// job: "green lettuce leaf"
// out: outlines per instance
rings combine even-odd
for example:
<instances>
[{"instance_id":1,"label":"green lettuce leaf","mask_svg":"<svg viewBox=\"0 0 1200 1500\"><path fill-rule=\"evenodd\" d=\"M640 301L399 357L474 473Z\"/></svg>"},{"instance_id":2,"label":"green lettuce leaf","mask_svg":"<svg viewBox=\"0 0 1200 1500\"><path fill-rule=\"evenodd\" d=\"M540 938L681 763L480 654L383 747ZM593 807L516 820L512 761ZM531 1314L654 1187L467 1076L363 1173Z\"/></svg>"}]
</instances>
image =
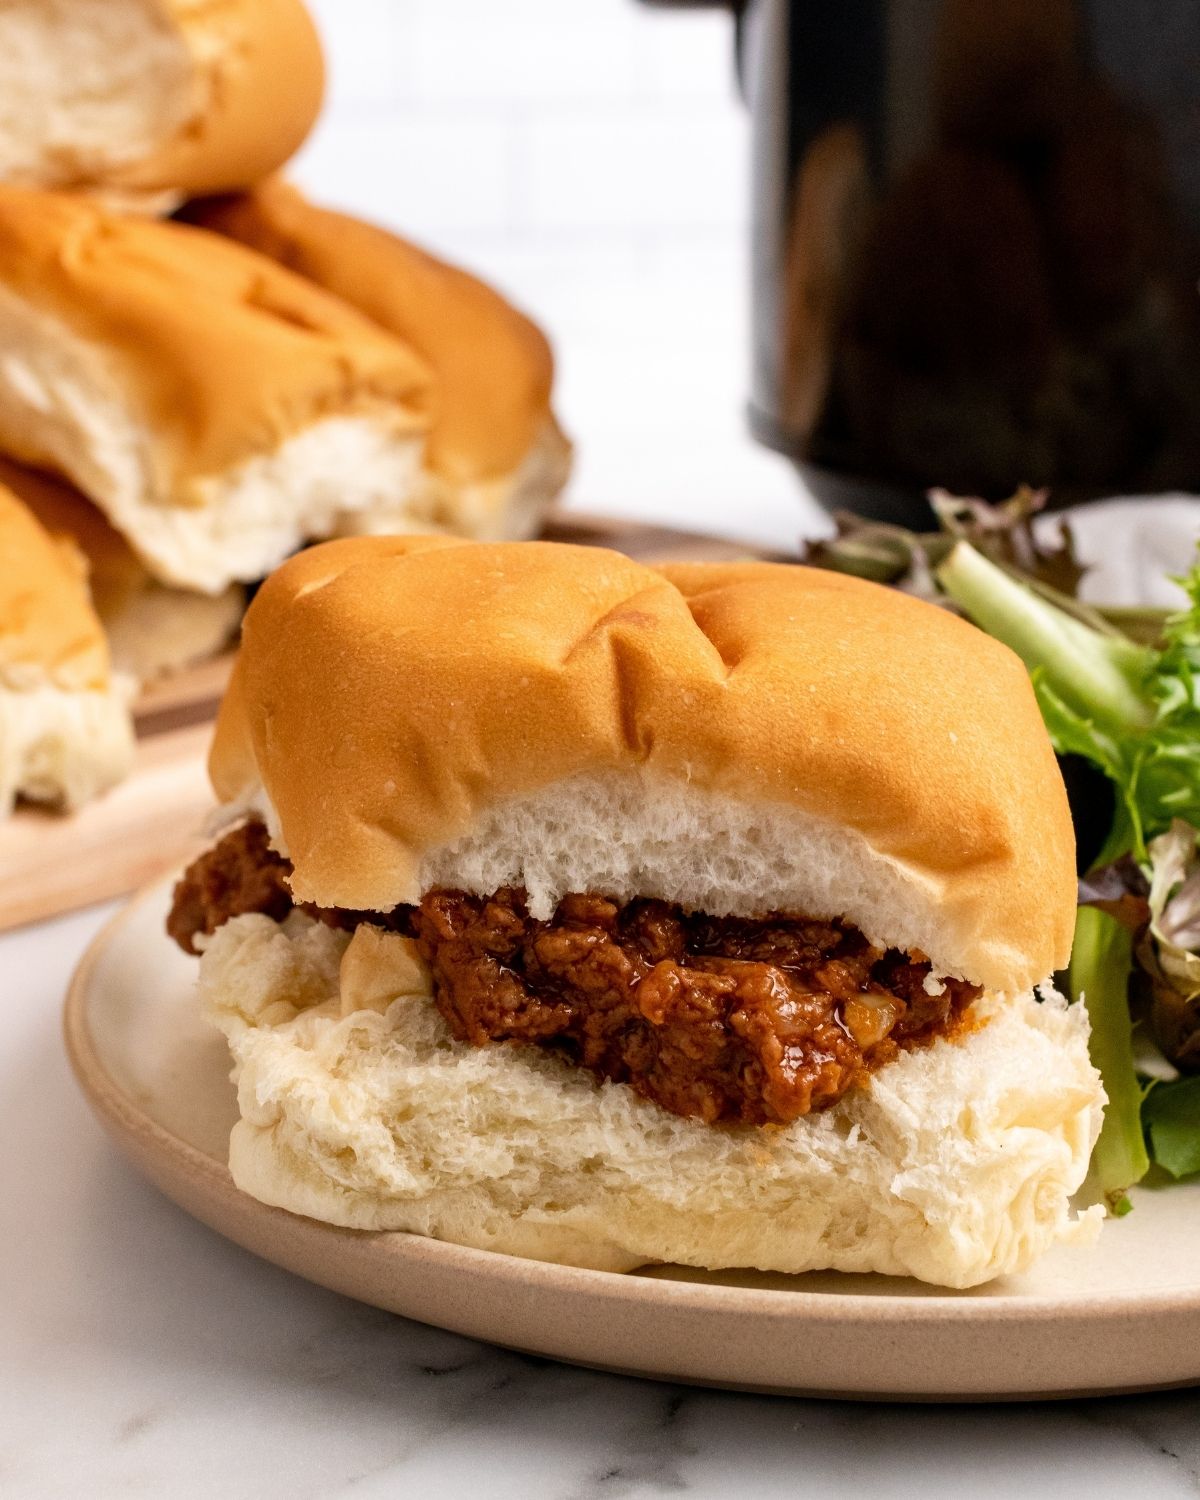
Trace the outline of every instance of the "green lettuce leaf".
<instances>
[{"instance_id":1,"label":"green lettuce leaf","mask_svg":"<svg viewBox=\"0 0 1200 1500\"><path fill-rule=\"evenodd\" d=\"M1112 781L1118 808L1099 863L1109 863L1130 852L1144 866L1157 848L1161 865L1171 853L1174 876L1159 890L1164 914L1169 900L1200 898L1200 879L1189 885L1186 873L1200 822L1200 565L1179 581L1188 594L1188 607L1165 620L1161 646L1147 646L1064 608L960 541L937 570L938 583L970 619L1015 651L1028 667L1045 723L1057 752L1085 756ZM1134 1063L1128 992L1134 961L1133 935L1104 912L1088 906L1079 911L1069 977L1072 996L1086 1003L1092 1025L1092 1050L1109 1098L1102 1135L1093 1158L1093 1173L1114 1207L1148 1167L1143 1122L1156 1155L1178 1166L1200 1151L1200 1119L1192 1107L1197 1096L1181 1084L1155 1085L1153 1110L1144 1096ZM1156 990L1153 1017L1175 1055L1200 1024L1192 982L1199 970L1190 941L1181 944L1179 923L1168 930L1159 918L1160 937L1146 938L1137 951ZM1154 843L1174 826L1180 828L1167 848Z\"/></svg>"},{"instance_id":2,"label":"green lettuce leaf","mask_svg":"<svg viewBox=\"0 0 1200 1500\"><path fill-rule=\"evenodd\" d=\"M1189 607L1167 618L1164 630L1165 647L1154 655L1144 686L1146 697L1155 707L1152 725L1133 755L1132 777L1127 798L1135 804L1147 838L1165 832L1176 818L1200 827L1200 564L1178 580L1188 594Z\"/></svg>"},{"instance_id":3,"label":"green lettuce leaf","mask_svg":"<svg viewBox=\"0 0 1200 1500\"><path fill-rule=\"evenodd\" d=\"M1132 1026L1128 1005L1128 984L1134 935L1108 914L1091 906L1078 909L1068 981L1073 997L1086 1005L1091 1027L1089 1045L1092 1061L1101 1074L1108 1099L1100 1135L1094 1149L1090 1169L1093 1180L1117 1214L1126 1207L1125 1190L1144 1176L1149 1166L1141 1118L1143 1092L1134 1063Z\"/></svg>"},{"instance_id":4,"label":"green lettuce leaf","mask_svg":"<svg viewBox=\"0 0 1200 1500\"><path fill-rule=\"evenodd\" d=\"M1175 1178L1187 1177L1200 1173L1200 1077L1187 1077L1170 1082L1154 1084L1146 1096L1142 1112L1153 1160Z\"/></svg>"},{"instance_id":5,"label":"green lettuce leaf","mask_svg":"<svg viewBox=\"0 0 1200 1500\"><path fill-rule=\"evenodd\" d=\"M1139 861L1146 861L1148 840L1166 831L1176 818L1200 827L1200 564L1179 581L1188 594L1189 606L1165 620L1161 650L1140 644L1109 628L1099 629L1038 593L961 541L937 571L938 582L972 620L1018 653L1030 671L1046 725L1059 752L1085 755L1113 781L1123 807L1124 833ZM1112 847L1109 859L1124 851Z\"/></svg>"},{"instance_id":6,"label":"green lettuce leaf","mask_svg":"<svg viewBox=\"0 0 1200 1500\"><path fill-rule=\"evenodd\" d=\"M1073 715L1120 739L1146 730L1154 721L1155 707L1145 687L1155 664L1156 652L1108 629L1101 630L1070 614L991 561L966 542L959 542L936 573L939 584L976 624L1012 648Z\"/></svg>"}]
</instances>

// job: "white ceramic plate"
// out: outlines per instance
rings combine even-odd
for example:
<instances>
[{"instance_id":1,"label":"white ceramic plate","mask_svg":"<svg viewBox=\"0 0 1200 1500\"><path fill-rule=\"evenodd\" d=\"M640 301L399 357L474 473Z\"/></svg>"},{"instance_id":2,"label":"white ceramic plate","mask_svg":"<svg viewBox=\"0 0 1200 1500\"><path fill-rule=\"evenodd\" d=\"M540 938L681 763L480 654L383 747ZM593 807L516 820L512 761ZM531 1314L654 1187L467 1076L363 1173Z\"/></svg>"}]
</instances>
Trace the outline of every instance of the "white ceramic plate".
<instances>
[{"instance_id":1,"label":"white ceramic plate","mask_svg":"<svg viewBox=\"0 0 1200 1500\"><path fill-rule=\"evenodd\" d=\"M66 1003L66 1038L74 1069L92 1106L121 1149L163 1191L202 1221L266 1259L334 1290L418 1320L537 1354L632 1373L740 1388L836 1396L972 1400L1094 1393L1200 1383L1200 1184L1137 1192L1135 1213L1107 1225L1095 1249L1054 1252L1027 1274L966 1293L944 1293L915 1282L871 1276L708 1274L667 1267L627 1276L546 1265L402 1234L342 1230L260 1204L235 1189L225 1165L227 1136L236 1111L224 1041L199 1021L192 1000L195 968L162 931L170 887L159 884L142 895L99 935L80 964Z\"/></svg>"}]
</instances>

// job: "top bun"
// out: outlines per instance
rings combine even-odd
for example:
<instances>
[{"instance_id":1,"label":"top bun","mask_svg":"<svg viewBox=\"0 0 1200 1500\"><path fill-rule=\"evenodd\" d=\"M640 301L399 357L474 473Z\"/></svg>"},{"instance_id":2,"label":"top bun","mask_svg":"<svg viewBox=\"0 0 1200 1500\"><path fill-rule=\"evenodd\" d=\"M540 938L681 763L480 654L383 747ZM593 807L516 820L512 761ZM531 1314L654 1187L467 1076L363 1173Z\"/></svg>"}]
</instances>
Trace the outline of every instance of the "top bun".
<instances>
[{"instance_id":1,"label":"top bun","mask_svg":"<svg viewBox=\"0 0 1200 1500\"><path fill-rule=\"evenodd\" d=\"M644 566L608 550L544 543L482 544L419 536L338 541L293 558L267 581L248 612L240 661L220 716L210 766L217 794L236 809L259 809L293 862L297 900L383 911L445 884L482 892L523 883L537 916L569 889L658 897L717 914L787 910L852 921L874 942L927 954L935 968L1005 994L1024 990L1066 962L1075 907L1074 844L1065 792L1025 669L1009 650L949 613L878 586L814 569L759 563Z\"/></svg>"},{"instance_id":2,"label":"top bun","mask_svg":"<svg viewBox=\"0 0 1200 1500\"><path fill-rule=\"evenodd\" d=\"M237 189L273 172L297 150L316 118L323 95L323 66L319 39L301 0L85 0L8 0L0 9L0 178L33 186L97 189L131 205L167 210L187 196Z\"/></svg>"}]
</instances>

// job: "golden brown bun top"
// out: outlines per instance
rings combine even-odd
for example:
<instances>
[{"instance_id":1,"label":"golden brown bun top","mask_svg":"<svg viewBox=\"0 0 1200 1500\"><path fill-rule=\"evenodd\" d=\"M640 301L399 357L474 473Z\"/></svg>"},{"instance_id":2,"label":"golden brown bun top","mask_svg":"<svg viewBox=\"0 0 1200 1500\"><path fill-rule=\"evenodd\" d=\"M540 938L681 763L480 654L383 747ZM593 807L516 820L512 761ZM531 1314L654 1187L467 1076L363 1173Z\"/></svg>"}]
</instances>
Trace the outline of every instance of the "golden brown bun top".
<instances>
[{"instance_id":1,"label":"golden brown bun top","mask_svg":"<svg viewBox=\"0 0 1200 1500\"><path fill-rule=\"evenodd\" d=\"M89 597L85 561L70 541L53 537L11 491L0 484L0 687L37 687L47 680L69 692L106 687L110 668L107 642Z\"/></svg>"},{"instance_id":2,"label":"golden brown bun top","mask_svg":"<svg viewBox=\"0 0 1200 1500\"><path fill-rule=\"evenodd\" d=\"M254 184L282 166L300 147L319 114L324 88L324 66L319 38L302 0L159 0L167 23L181 32L195 59L196 117L150 157L106 175L105 185L133 192L178 191L185 196L228 191Z\"/></svg>"},{"instance_id":3,"label":"golden brown bun top","mask_svg":"<svg viewBox=\"0 0 1200 1500\"><path fill-rule=\"evenodd\" d=\"M115 611L125 599L145 585L147 570L123 537L110 525L103 513L69 483L0 456L0 484L12 491L52 536L71 540L85 556L91 599L102 618Z\"/></svg>"},{"instance_id":4,"label":"golden brown bun top","mask_svg":"<svg viewBox=\"0 0 1200 1500\"><path fill-rule=\"evenodd\" d=\"M117 215L84 198L8 186L0 187L0 284L102 348L130 384L142 420L170 455L170 473L162 478L173 503L191 504L193 498L178 481L222 472L254 454L273 451L283 440L325 415L384 411L397 432L420 431L428 424L430 371L410 348L376 328L351 307L245 247L191 226Z\"/></svg>"},{"instance_id":5,"label":"golden brown bun top","mask_svg":"<svg viewBox=\"0 0 1200 1500\"><path fill-rule=\"evenodd\" d=\"M240 662L219 720L210 766L218 797L228 802L252 795L260 781L280 820L300 899L350 908L383 909L411 899L421 855L467 832L483 812L506 799L584 772L643 767L741 801L784 804L862 835L875 853L952 892L960 928L993 933L1020 957L1006 973L979 976L990 988L1026 988L1066 961L1075 910L1074 844L1065 792L1026 672L1016 656L963 620L897 592L832 573L758 562L647 567L607 550L549 543L482 544L422 537L357 539L321 545L290 560L266 581L247 614Z\"/></svg>"},{"instance_id":6,"label":"golden brown bun top","mask_svg":"<svg viewBox=\"0 0 1200 1500\"><path fill-rule=\"evenodd\" d=\"M463 483L505 476L519 465L549 418L553 367L551 348L540 330L494 290L470 274L437 259L384 229L309 203L291 186L277 179L243 195L189 205L185 217L252 247L353 304L377 324L408 342L431 365L437 381L437 402L426 455L427 466L452 482Z\"/></svg>"}]
</instances>

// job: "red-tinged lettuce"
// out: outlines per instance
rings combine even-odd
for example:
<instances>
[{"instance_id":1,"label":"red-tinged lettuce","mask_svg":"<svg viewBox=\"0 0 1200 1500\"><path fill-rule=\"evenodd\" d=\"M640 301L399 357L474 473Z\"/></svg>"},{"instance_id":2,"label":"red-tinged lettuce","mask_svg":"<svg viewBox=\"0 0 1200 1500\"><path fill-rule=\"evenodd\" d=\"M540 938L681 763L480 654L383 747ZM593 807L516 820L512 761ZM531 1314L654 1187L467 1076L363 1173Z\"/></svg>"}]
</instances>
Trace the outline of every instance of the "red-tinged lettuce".
<instances>
[{"instance_id":1,"label":"red-tinged lettuce","mask_svg":"<svg viewBox=\"0 0 1200 1500\"><path fill-rule=\"evenodd\" d=\"M1155 1037L1169 1061L1183 1072L1200 1073L1200 861L1197 857L1197 832L1193 826L1177 818L1167 832L1149 843L1149 920L1138 941L1138 957L1150 981L1152 1023Z\"/></svg>"},{"instance_id":2,"label":"red-tinged lettuce","mask_svg":"<svg viewBox=\"0 0 1200 1500\"><path fill-rule=\"evenodd\" d=\"M1038 530L1033 523L1046 504L1048 492L1023 486L1009 499L997 504L935 488L927 495L939 530L919 533L894 524L868 520L846 511L834 512L835 536L804 543L804 563L887 584L930 601L948 603L935 582L935 571L960 539L969 542L991 560L1065 599L1074 597L1085 570L1076 556L1069 527L1061 523L1055 536L1049 528Z\"/></svg>"}]
</instances>

